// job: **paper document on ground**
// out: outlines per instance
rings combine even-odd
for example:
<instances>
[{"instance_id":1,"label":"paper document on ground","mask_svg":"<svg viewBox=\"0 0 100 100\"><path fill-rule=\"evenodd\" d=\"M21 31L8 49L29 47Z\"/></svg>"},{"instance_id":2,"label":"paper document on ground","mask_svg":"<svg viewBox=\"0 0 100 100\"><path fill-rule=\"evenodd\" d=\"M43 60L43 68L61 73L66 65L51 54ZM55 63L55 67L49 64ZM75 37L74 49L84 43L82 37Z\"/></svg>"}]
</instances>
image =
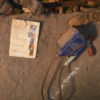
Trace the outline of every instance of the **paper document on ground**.
<instances>
[{"instance_id":1,"label":"paper document on ground","mask_svg":"<svg viewBox=\"0 0 100 100\"><path fill-rule=\"evenodd\" d=\"M40 22L31 21L27 21L18 19L13 19L12 22L11 32L10 41L10 45L9 56L21 57L30 58L36 58L37 46L38 42L39 30L40 26Z\"/></svg>"}]
</instances>

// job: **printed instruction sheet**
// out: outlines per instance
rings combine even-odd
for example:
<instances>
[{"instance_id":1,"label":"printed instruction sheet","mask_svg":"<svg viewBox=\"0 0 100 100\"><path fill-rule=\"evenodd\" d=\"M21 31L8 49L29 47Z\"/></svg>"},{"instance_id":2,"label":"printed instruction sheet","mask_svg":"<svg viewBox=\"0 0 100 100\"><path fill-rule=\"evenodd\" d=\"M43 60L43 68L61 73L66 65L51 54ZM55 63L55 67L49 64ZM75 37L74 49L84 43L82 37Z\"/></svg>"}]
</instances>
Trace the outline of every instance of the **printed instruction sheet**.
<instances>
[{"instance_id":1,"label":"printed instruction sheet","mask_svg":"<svg viewBox=\"0 0 100 100\"><path fill-rule=\"evenodd\" d=\"M9 56L21 57L30 58L36 58L37 49L38 41L39 32L40 26L40 22L33 21L29 21L17 19L13 19L12 21L11 34L10 39L10 43Z\"/></svg>"}]
</instances>

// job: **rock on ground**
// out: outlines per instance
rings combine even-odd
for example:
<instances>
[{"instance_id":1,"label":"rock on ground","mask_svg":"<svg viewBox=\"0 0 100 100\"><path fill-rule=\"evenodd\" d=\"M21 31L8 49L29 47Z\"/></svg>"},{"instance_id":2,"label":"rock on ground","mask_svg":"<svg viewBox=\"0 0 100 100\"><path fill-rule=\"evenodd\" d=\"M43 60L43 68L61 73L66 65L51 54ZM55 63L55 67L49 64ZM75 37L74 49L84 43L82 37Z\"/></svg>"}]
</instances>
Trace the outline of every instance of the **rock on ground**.
<instances>
[{"instance_id":1,"label":"rock on ground","mask_svg":"<svg viewBox=\"0 0 100 100\"><path fill-rule=\"evenodd\" d=\"M91 22L93 22L100 21L100 7L99 9L95 9L89 10L85 12L81 12L71 18L68 23L70 27L71 26L80 26L85 25Z\"/></svg>"}]
</instances>

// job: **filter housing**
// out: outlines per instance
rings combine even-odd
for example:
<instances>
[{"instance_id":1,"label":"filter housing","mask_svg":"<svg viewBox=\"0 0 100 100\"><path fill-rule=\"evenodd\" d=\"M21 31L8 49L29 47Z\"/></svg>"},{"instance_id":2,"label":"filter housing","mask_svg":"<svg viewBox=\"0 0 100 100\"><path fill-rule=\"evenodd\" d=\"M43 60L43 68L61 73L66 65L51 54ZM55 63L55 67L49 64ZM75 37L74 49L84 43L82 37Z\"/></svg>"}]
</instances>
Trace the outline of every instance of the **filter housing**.
<instances>
[{"instance_id":1,"label":"filter housing","mask_svg":"<svg viewBox=\"0 0 100 100\"><path fill-rule=\"evenodd\" d=\"M81 34L80 33L76 28L72 27L67 31L67 32L63 34L59 40L57 42L58 48L57 52L59 56L69 56L67 57L74 56L78 56L84 49L85 47L86 49L87 43L87 42L83 35Z\"/></svg>"}]
</instances>

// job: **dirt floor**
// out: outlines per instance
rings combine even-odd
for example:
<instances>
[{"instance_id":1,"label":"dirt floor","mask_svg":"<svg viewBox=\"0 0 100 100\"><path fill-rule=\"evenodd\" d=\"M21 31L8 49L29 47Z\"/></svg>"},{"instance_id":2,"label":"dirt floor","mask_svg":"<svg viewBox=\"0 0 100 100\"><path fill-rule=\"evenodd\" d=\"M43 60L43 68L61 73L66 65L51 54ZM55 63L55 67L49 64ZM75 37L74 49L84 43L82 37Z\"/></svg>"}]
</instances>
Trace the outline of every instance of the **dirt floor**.
<instances>
[{"instance_id":1,"label":"dirt floor","mask_svg":"<svg viewBox=\"0 0 100 100\"><path fill-rule=\"evenodd\" d=\"M66 32L68 28L67 22L72 15L73 17L73 14L61 15L56 15L52 14L48 15L32 16L28 14L21 14L19 15L5 17L7 16L0 16L0 100L42 100L41 95L41 85L43 81L43 78L45 74L45 71L47 71L47 64L51 58L55 55L56 49L56 42L62 33ZM68 96L68 100L100 100L100 49L99 45L100 41L100 22L95 22L97 23L91 23L87 26L79 27L78 28L81 32L87 36L87 34L91 34L95 37L94 44L95 48L96 46L96 55L92 57L91 58L88 54L88 50L87 49L72 63L70 67L72 72L68 74L68 67L66 67L63 73L66 73L62 76L64 76L61 81L66 80L65 84L63 84L65 90L64 94L64 98ZM38 48L37 59L30 59L13 57L9 57L10 34L11 28L11 23L13 18L27 19L32 20L36 20L41 22L41 29ZM48 78L46 82L45 89L44 93L46 98L47 98L46 90L52 76L55 71L57 66L60 61L61 58L59 58L52 67L49 74ZM52 97L56 100L55 97L57 90L54 91L56 92L51 93ZM70 77L71 79L71 75L74 79L71 83ZM56 89L56 87L53 88Z\"/></svg>"}]
</instances>

